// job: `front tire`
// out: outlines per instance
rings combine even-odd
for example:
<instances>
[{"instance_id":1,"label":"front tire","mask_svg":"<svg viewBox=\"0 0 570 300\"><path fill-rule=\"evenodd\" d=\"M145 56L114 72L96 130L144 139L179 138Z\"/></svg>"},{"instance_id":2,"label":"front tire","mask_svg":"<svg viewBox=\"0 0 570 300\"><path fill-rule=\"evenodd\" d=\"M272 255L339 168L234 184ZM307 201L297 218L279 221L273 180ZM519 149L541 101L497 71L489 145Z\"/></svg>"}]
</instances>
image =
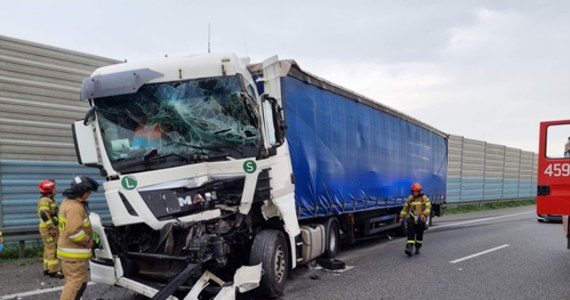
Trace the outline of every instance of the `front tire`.
<instances>
[{"instance_id":1,"label":"front tire","mask_svg":"<svg viewBox=\"0 0 570 300\"><path fill-rule=\"evenodd\" d=\"M335 258L340 250L339 228L339 224L337 219L333 217L328 219L325 224L326 242L325 252L325 256L329 258Z\"/></svg>"},{"instance_id":2,"label":"front tire","mask_svg":"<svg viewBox=\"0 0 570 300\"><path fill-rule=\"evenodd\" d=\"M261 279L260 285L256 292L263 296L273 298L279 297L283 294L290 264L289 253L285 237L281 231L275 230L261 230L255 237L252 246L250 256L250 265L256 265L262 262L262 266L264 273Z\"/></svg>"}]
</instances>

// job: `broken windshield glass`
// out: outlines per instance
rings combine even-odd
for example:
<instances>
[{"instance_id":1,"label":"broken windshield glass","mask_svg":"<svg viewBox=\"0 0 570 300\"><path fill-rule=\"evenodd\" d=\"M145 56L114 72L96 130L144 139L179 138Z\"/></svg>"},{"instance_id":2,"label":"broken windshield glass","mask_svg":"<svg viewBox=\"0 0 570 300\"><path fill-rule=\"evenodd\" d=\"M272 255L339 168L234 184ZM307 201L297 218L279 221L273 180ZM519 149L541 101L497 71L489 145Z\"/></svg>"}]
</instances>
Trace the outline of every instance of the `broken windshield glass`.
<instances>
[{"instance_id":1,"label":"broken windshield glass","mask_svg":"<svg viewBox=\"0 0 570 300\"><path fill-rule=\"evenodd\" d=\"M256 104L242 92L242 84L240 78L235 76L198 79L180 82L149 84L142 86L136 93L95 99L97 114L105 148L114 168L118 171L129 172L121 169L122 166L129 169L133 166L133 162L140 161L142 165L148 152L156 148L156 157L186 157L196 154L202 155L197 157L222 157L225 153L235 158L256 156L260 145L259 117ZM152 168L161 168L165 167L159 162L152 164ZM171 160L178 164L185 163L184 159Z\"/></svg>"}]
</instances>

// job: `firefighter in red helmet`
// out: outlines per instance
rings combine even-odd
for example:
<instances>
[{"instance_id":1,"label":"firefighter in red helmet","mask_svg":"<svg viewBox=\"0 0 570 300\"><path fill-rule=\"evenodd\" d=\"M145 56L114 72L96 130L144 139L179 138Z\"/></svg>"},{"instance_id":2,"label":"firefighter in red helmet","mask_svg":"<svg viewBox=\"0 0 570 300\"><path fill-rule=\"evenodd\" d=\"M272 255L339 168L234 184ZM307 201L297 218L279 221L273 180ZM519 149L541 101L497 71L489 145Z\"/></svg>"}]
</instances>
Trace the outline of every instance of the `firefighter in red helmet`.
<instances>
[{"instance_id":1,"label":"firefighter in red helmet","mask_svg":"<svg viewBox=\"0 0 570 300\"><path fill-rule=\"evenodd\" d=\"M411 187L411 194L408 198L400 214L401 222L407 222L407 235L408 237L405 252L408 256L412 256L414 245L415 247L415 254L420 254L420 248L422 247L424 230L427 228L426 223L429 216L430 218L431 208L431 204L429 198L423 194L422 186L418 183L414 183Z\"/></svg>"},{"instance_id":2,"label":"firefighter in red helmet","mask_svg":"<svg viewBox=\"0 0 570 300\"><path fill-rule=\"evenodd\" d=\"M39 185L41 196L38 202L37 212L39 220L39 230L43 243L44 248L43 261L43 265L44 275L59 278L63 278L63 274L61 270L59 261L56 254L58 234L58 222L57 218L58 208L55 198L56 192L56 184L54 180L49 179L42 181Z\"/></svg>"}]
</instances>

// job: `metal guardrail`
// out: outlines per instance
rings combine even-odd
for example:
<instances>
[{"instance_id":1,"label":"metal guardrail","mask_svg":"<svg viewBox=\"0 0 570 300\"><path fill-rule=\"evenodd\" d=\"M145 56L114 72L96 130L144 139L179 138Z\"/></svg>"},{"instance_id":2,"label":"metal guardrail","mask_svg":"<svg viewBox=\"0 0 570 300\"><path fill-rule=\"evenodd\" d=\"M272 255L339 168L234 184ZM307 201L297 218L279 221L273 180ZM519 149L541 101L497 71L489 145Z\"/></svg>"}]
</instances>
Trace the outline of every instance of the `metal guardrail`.
<instances>
[{"instance_id":1,"label":"metal guardrail","mask_svg":"<svg viewBox=\"0 0 570 300\"><path fill-rule=\"evenodd\" d=\"M28 226L24 227L1 228L5 243L6 242L18 242L18 252L19 258L25 258L25 247L26 241L33 241L41 239L37 226L33 228Z\"/></svg>"},{"instance_id":2,"label":"metal guardrail","mask_svg":"<svg viewBox=\"0 0 570 300\"><path fill-rule=\"evenodd\" d=\"M59 189L63 190L67 184L74 176L85 175L97 179L101 184L104 180L96 169L83 167L75 162L47 161L0 160L0 228L7 242L18 242L20 257L24 256L25 245L27 241L41 240L38 228L37 205L39 198L37 186L43 179L50 178L58 181ZM89 211L99 213L105 221L110 219L104 194L100 192L91 196L89 200L90 207ZM62 200L59 195L56 199L60 205Z\"/></svg>"},{"instance_id":3,"label":"metal guardrail","mask_svg":"<svg viewBox=\"0 0 570 300\"><path fill-rule=\"evenodd\" d=\"M5 242L16 241L36 240L41 239L37 226L33 228L29 227L20 227L4 228L0 229L3 234Z\"/></svg>"},{"instance_id":4,"label":"metal guardrail","mask_svg":"<svg viewBox=\"0 0 570 300\"><path fill-rule=\"evenodd\" d=\"M27 241L35 241L42 240L37 226L33 227L29 226L22 226L20 227L0 228L1 233L2 232L5 242L18 242L18 248L19 258L25 258L25 246ZM108 221L104 221L102 225L107 226L112 225L112 222Z\"/></svg>"}]
</instances>

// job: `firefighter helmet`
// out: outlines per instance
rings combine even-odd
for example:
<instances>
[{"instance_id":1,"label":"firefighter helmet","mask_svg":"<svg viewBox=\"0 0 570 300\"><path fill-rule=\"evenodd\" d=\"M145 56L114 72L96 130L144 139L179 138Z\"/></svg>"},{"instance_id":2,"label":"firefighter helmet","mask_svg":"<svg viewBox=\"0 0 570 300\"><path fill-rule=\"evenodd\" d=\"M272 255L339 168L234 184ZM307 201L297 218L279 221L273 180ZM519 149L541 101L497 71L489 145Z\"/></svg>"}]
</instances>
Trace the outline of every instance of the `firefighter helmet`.
<instances>
[{"instance_id":1,"label":"firefighter helmet","mask_svg":"<svg viewBox=\"0 0 570 300\"><path fill-rule=\"evenodd\" d=\"M48 180L43 180L39 185L39 189L42 194L50 194L54 192L56 183L55 180L47 179Z\"/></svg>"},{"instance_id":2,"label":"firefighter helmet","mask_svg":"<svg viewBox=\"0 0 570 300\"><path fill-rule=\"evenodd\" d=\"M70 189L74 192L75 192L80 195L84 194L86 192L96 192L99 186L99 183L92 178L85 176L76 176L71 183Z\"/></svg>"},{"instance_id":3,"label":"firefighter helmet","mask_svg":"<svg viewBox=\"0 0 570 300\"><path fill-rule=\"evenodd\" d=\"M421 184L417 183L414 183L411 187L411 189L410 187L412 193L416 191L420 193L422 193L423 190Z\"/></svg>"}]
</instances>

